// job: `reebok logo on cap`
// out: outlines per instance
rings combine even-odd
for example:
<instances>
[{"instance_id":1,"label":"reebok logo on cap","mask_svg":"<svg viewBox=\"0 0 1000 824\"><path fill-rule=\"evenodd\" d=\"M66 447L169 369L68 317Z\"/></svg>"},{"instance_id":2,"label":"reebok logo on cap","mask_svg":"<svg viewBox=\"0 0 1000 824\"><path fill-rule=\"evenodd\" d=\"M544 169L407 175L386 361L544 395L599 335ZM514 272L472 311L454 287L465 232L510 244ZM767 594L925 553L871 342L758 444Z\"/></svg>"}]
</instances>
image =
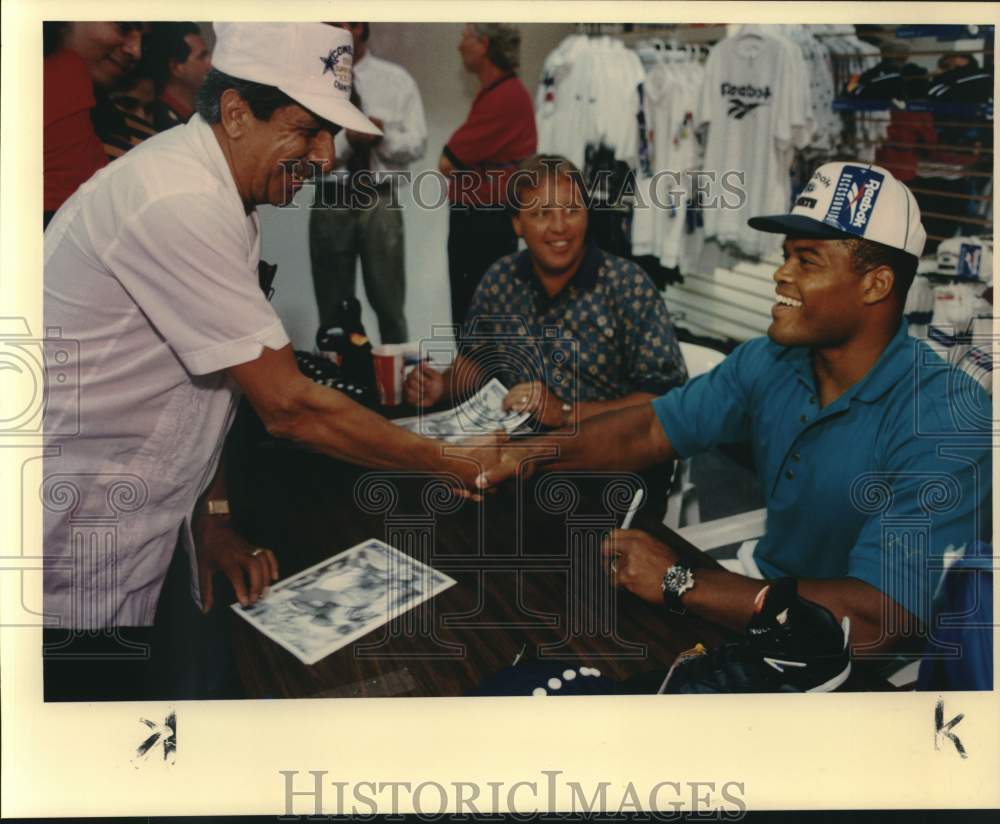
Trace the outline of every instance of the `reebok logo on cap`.
<instances>
[{"instance_id":1,"label":"reebok logo on cap","mask_svg":"<svg viewBox=\"0 0 1000 824\"><path fill-rule=\"evenodd\" d=\"M832 200L823 221L848 233L864 236L871 212L874 207L885 178L879 172L857 166L844 165L835 188Z\"/></svg>"},{"instance_id":2,"label":"reebok logo on cap","mask_svg":"<svg viewBox=\"0 0 1000 824\"><path fill-rule=\"evenodd\" d=\"M898 249L917 258L922 254L926 239L926 232L921 223L919 207L912 192L885 168L858 162L831 162L823 165L816 170L787 214L756 216L749 219L748 224L757 230L794 236L822 239L860 238Z\"/></svg>"}]
</instances>

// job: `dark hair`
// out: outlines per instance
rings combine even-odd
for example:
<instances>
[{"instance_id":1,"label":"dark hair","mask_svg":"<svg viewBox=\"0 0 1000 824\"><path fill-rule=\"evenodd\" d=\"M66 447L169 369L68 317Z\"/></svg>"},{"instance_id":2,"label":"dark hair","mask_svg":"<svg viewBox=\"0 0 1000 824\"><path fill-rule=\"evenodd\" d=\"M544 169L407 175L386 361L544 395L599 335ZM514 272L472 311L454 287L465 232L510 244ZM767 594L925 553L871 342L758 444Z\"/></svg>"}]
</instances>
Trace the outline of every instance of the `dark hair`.
<instances>
[{"instance_id":1,"label":"dark hair","mask_svg":"<svg viewBox=\"0 0 1000 824\"><path fill-rule=\"evenodd\" d=\"M47 57L62 47L65 36L72 23L68 21L43 21L43 57ZM123 33L127 33L137 28L142 28L145 24L141 22L131 21L127 22L115 22Z\"/></svg>"},{"instance_id":2,"label":"dark hair","mask_svg":"<svg viewBox=\"0 0 1000 824\"><path fill-rule=\"evenodd\" d=\"M962 66L969 66L973 68L979 68L979 64L975 57L970 53L962 52L949 52L939 57L937 64L937 68L942 69L956 58L966 61Z\"/></svg>"},{"instance_id":3,"label":"dark hair","mask_svg":"<svg viewBox=\"0 0 1000 824\"><path fill-rule=\"evenodd\" d=\"M893 291L897 296L901 305L905 304L906 296L915 276L919 262L917 257L902 250L862 238L843 240L850 252L852 268L859 276L879 266L888 266L894 273Z\"/></svg>"},{"instance_id":4,"label":"dark hair","mask_svg":"<svg viewBox=\"0 0 1000 824\"><path fill-rule=\"evenodd\" d=\"M221 98L227 89L233 89L248 105L254 117L259 120L269 121L276 110L289 106L298 106L308 111L318 122L320 128L335 135L342 130L340 126L320 116L275 87L230 76L213 67L208 73L198 93L196 104L197 113L209 124L221 123ZM356 100L352 92L352 103Z\"/></svg>"},{"instance_id":5,"label":"dark hair","mask_svg":"<svg viewBox=\"0 0 1000 824\"><path fill-rule=\"evenodd\" d=\"M536 154L524 160L507 181L507 201L511 212L516 212L524 207L521 196L524 190L537 187L546 181L563 177L571 179L586 204L588 197L581 171L569 160L563 156L552 154Z\"/></svg>"},{"instance_id":6,"label":"dark hair","mask_svg":"<svg viewBox=\"0 0 1000 824\"><path fill-rule=\"evenodd\" d=\"M56 51L61 47L64 36L70 25L70 22L60 21L43 21L43 56L48 56Z\"/></svg>"},{"instance_id":7,"label":"dark hair","mask_svg":"<svg viewBox=\"0 0 1000 824\"><path fill-rule=\"evenodd\" d=\"M152 24L151 29L144 39L143 46L143 62L145 71L153 78L156 94L162 93L170 78L170 62L184 63L190 56L191 48L185 38L189 35L201 35L201 28L193 22L157 22Z\"/></svg>"},{"instance_id":8,"label":"dark hair","mask_svg":"<svg viewBox=\"0 0 1000 824\"><path fill-rule=\"evenodd\" d=\"M367 43L369 39L370 35L370 24L366 22L360 24L363 26L362 41ZM348 25L353 27L359 24L358 22L349 22Z\"/></svg>"},{"instance_id":9,"label":"dark hair","mask_svg":"<svg viewBox=\"0 0 1000 824\"><path fill-rule=\"evenodd\" d=\"M255 118L259 120L268 121L277 109L292 105L298 105L292 98L275 87L230 76L213 67L208 73L198 93L196 108L199 115L208 123L219 123L221 119L221 97L227 89L234 89L248 105Z\"/></svg>"}]
</instances>

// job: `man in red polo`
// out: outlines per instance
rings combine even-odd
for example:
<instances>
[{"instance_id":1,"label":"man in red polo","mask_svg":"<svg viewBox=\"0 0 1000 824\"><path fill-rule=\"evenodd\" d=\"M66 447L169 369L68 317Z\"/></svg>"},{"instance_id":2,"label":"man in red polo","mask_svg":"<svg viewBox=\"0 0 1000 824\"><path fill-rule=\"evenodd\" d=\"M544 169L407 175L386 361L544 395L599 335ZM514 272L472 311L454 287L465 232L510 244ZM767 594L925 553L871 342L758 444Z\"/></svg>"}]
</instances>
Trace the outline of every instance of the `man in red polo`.
<instances>
[{"instance_id":1,"label":"man in red polo","mask_svg":"<svg viewBox=\"0 0 1000 824\"><path fill-rule=\"evenodd\" d=\"M148 43L148 64L156 87L157 99L153 105L154 124L158 132L187 122L194 113L197 94L211 66L211 55L198 25L192 22L165 22L154 24Z\"/></svg>"},{"instance_id":2,"label":"man in red polo","mask_svg":"<svg viewBox=\"0 0 1000 824\"><path fill-rule=\"evenodd\" d=\"M450 137L442 152L438 169L449 178L450 218L448 252L453 324L462 323L473 294L486 269L499 258L517 251L517 240L505 208L507 179L521 161L535 153L537 142L534 113L530 95L517 75L520 32L508 24L466 24L459 47L465 69L479 78L480 87L466 121Z\"/></svg>"}]
</instances>

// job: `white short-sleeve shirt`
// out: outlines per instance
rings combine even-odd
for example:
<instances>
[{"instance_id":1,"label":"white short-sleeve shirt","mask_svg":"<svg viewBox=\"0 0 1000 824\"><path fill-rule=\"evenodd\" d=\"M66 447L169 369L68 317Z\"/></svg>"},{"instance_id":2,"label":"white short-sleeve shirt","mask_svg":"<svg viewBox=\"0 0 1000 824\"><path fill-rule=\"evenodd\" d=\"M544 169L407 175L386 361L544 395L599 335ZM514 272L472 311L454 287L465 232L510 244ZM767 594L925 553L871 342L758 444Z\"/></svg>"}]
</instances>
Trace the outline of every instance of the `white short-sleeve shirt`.
<instances>
[{"instance_id":1,"label":"white short-sleeve shirt","mask_svg":"<svg viewBox=\"0 0 1000 824\"><path fill-rule=\"evenodd\" d=\"M724 39L714 46L706 63L697 121L709 123L704 169L717 175L720 182L726 173L742 173L743 201L716 182L710 188L711 207L703 210L705 236L738 246L747 254L764 258L780 249L780 235L759 232L747 226L748 217L785 212L789 209L790 191L789 172L794 146L805 146L812 131L807 72L800 54L791 43L764 33Z\"/></svg>"},{"instance_id":2,"label":"white short-sleeve shirt","mask_svg":"<svg viewBox=\"0 0 1000 824\"><path fill-rule=\"evenodd\" d=\"M192 572L196 570L188 520L197 499L212 478L239 392L224 370L290 342L282 324L259 286L258 269L260 242L256 212L247 214L213 130L196 114L189 123L151 138L93 176L61 208L44 234L44 325L79 346L79 392L56 395L44 414L47 452L42 498L45 511L45 610L68 628L152 625L160 589L179 537L190 551Z\"/></svg>"}]
</instances>

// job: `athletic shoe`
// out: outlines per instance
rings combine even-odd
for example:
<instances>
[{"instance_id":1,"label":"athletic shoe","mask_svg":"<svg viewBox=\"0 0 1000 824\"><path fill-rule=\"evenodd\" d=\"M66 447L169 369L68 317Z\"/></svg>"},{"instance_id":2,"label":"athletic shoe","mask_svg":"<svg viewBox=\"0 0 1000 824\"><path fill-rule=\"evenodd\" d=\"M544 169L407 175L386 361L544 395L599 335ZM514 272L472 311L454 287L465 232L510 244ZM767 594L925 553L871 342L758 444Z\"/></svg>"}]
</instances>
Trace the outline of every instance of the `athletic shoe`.
<instances>
[{"instance_id":1,"label":"athletic shoe","mask_svg":"<svg viewBox=\"0 0 1000 824\"><path fill-rule=\"evenodd\" d=\"M850 676L851 664L848 644L849 620L846 616L841 625L825 607L797 596L795 578L782 578L762 589L756 598L755 611L747 626L745 639L726 644L711 652L696 648L681 654L668 674L660 691L670 693L826 692L836 690Z\"/></svg>"}]
</instances>

